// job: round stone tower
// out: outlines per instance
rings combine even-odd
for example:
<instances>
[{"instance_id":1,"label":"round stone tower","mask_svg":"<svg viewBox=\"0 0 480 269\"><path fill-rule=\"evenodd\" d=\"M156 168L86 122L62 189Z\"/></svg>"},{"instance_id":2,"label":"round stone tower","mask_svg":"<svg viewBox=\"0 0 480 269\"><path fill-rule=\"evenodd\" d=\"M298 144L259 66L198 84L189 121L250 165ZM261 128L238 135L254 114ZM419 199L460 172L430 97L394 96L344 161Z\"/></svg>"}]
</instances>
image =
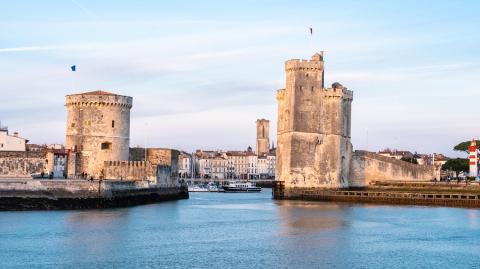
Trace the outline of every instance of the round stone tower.
<instances>
[{"instance_id":1,"label":"round stone tower","mask_svg":"<svg viewBox=\"0 0 480 269\"><path fill-rule=\"evenodd\" d=\"M128 161L129 157L130 111L132 104L132 97L119 95L103 91L94 91L83 93L70 95L66 95L67 120L66 137L66 148L72 151L74 155L74 162L69 161L68 172L70 176L77 175L86 174L88 178L92 177L98 180L102 175L105 161Z\"/></svg>"}]
</instances>

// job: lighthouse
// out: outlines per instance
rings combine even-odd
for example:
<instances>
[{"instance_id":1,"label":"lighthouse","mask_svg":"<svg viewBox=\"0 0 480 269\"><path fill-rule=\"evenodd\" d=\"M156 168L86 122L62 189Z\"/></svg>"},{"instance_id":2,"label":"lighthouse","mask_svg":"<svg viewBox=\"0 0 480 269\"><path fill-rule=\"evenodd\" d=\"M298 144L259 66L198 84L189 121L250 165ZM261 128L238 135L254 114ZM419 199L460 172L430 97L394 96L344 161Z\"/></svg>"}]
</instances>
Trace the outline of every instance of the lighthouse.
<instances>
[{"instance_id":1,"label":"lighthouse","mask_svg":"<svg viewBox=\"0 0 480 269\"><path fill-rule=\"evenodd\" d=\"M477 140L473 139L469 147L469 165L470 171L469 176L471 177L475 177L475 179L478 175L478 157L477 152L476 141Z\"/></svg>"}]
</instances>

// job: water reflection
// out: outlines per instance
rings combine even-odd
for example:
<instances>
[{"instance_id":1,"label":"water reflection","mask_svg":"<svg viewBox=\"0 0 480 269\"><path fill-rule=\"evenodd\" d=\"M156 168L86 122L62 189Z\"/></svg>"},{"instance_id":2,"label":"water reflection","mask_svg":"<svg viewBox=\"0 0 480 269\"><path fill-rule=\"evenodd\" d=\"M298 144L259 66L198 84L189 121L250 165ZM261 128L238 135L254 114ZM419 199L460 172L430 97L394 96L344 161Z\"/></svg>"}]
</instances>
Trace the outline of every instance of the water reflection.
<instances>
[{"instance_id":1,"label":"water reflection","mask_svg":"<svg viewBox=\"0 0 480 269\"><path fill-rule=\"evenodd\" d=\"M347 220L351 211L349 207L341 204L316 202L292 201L279 201L276 203L278 218L280 223L278 235L282 238L281 252L290 253L289 258L282 261L290 268L324 268L335 267L344 268L343 250L348 243L348 238L336 235L349 228ZM318 257L321 257L322 263L318 264Z\"/></svg>"},{"instance_id":2,"label":"water reflection","mask_svg":"<svg viewBox=\"0 0 480 269\"><path fill-rule=\"evenodd\" d=\"M467 214L468 220L469 228L478 228L478 224L480 216L480 215L478 210L468 210Z\"/></svg>"},{"instance_id":3,"label":"water reflection","mask_svg":"<svg viewBox=\"0 0 480 269\"><path fill-rule=\"evenodd\" d=\"M129 211L125 209L120 209L116 210L93 210L76 212L71 210L65 217L65 227L67 231L67 235L64 239L64 247L69 259L76 263L85 259L89 259L93 260L105 258L112 254L112 249L116 249L129 234L124 232L127 230L128 223Z\"/></svg>"},{"instance_id":4,"label":"water reflection","mask_svg":"<svg viewBox=\"0 0 480 269\"><path fill-rule=\"evenodd\" d=\"M350 211L348 206L332 203L311 202L295 201L277 201L277 213L281 222L281 235L293 235L335 229L341 229L346 227L347 223L345 220Z\"/></svg>"}]
</instances>

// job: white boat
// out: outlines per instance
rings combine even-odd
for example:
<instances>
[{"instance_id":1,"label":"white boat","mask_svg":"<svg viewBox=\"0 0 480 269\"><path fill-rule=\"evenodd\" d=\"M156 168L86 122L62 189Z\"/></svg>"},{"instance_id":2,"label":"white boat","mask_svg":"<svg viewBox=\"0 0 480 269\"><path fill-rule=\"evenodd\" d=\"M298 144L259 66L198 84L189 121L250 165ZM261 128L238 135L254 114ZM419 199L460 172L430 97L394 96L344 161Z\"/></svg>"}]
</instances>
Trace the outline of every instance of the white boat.
<instances>
[{"instance_id":1,"label":"white boat","mask_svg":"<svg viewBox=\"0 0 480 269\"><path fill-rule=\"evenodd\" d=\"M205 187L196 185L192 185L194 186L189 186L188 189L189 192L209 192L209 189Z\"/></svg>"},{"instance_id":2,"label":"white boat","mask_svg":"<svg viewBox=\"0 0 480 269\"><path fill-rule=\"evenodd\" d=\"M230 182L223 186L224 191L227 192L259 192L261 191L261 187L257 187L255 183L251 182Z\"/></svg>"},{"instance_id":3,"label":"white boat","mask_svg":"<svg viewBox=\"0 0 480 269\"><path fill-rule=\"evenodd\" d=\"M210 193L211 192L224 192L224 189L223 188L216 185L217 184L209 183L207 186L207 187Z\"/></svg>"}]
</instances>

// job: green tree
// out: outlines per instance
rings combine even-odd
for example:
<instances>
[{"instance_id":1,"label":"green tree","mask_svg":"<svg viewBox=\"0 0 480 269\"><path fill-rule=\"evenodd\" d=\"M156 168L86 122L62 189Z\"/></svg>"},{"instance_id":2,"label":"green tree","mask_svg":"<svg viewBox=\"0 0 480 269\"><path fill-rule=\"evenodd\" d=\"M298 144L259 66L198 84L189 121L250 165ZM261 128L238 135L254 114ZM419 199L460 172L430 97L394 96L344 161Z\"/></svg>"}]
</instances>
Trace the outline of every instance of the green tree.
<instances>
[{"instance_id":1,"label":"green tree","mask_svg":"<svg viewBox=\"0 0 480 269\"><path fill-rule=\"evenodd\" d=\"M407 162L415 164L419 164L418 163L417 159L416 159L412 157L402 157L401 160Z\"/></svg>"},{"instance_id":2,"label":"green tree","mask_svg":"<svg viewBox=\"0 0 480 269\"><path fill-rule=\"evenodd\" d=\"M452 159L448 160L445 164L442 165L441 169L444 170L452 170L457 172L464 171L468 171L469 167L469 163L468 159L456 158L457 159Z\"/></svg>"},{"instance_id":3,"label":"green tree","mask_svg":"<svg viewBox=\"0 0 480 269\"><path fill-rule=\"evenodd\" d=\"M471 141L467 141L460 143L453 148L454 150L458 151L462 151L468 153L468 149L470 145ZM477 149L480 149L480 140L476 140Z\"/></svg>"}]
</instances>

